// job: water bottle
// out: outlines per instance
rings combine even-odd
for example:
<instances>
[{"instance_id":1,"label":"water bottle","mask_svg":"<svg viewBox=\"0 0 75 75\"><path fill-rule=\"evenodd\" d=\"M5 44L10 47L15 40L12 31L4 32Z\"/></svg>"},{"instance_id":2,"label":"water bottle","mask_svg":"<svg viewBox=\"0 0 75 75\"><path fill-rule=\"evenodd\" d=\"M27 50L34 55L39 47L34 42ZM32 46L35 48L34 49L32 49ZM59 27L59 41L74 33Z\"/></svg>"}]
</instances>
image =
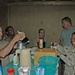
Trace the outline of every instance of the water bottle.
<instances>
[{"instance_id":1,"label":"water bottle","mask_svg":"<svg viewBox=\"0 0 75 75\"><path fill-rule=\"evenodd\" d=\"M19 61L18 60L18 55L16 54L14 54L13 60L13 64L17 66Z\"/></svg>"},{"instance_id":2,"label":"water bottle","mask_svg":"<svg viewBox=\"0 0 75 75\"><path fill-rule=\"evenodd\" d=\"M19 44L19 49L22 49L22 41L20 39Z\"/></svg>"},{"instance_id":3,"label":"water bottle","mask_svg":"<svg viewBox=\"0 0 75 75\"><path fill-rule=\"evenodd\" d=\"M3 75L2 64L0 59L0 75Z\"/></svg>"}]
</instances>

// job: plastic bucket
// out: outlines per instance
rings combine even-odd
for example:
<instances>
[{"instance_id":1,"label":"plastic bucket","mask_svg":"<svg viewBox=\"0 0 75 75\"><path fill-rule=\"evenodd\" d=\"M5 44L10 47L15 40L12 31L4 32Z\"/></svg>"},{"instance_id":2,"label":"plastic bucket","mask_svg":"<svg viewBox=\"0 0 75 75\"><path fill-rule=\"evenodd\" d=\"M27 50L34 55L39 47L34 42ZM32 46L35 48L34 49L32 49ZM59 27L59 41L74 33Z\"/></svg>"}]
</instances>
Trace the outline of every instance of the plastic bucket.
<instances>
[{"instance_id":1,"label":"plastic bucket","mask_svg":"<svg viewBox=\"0 0 75 75\"><path fill-rule=\"evenodd\" d=\"M38 61L40 65L44 67L45 69L45 75L51 74L49 75L55 75L57 69L57 65L59 61L60 58L59 57L51 56L43 56L41 57L40 57Z\"/></svg>"}]
</instances>

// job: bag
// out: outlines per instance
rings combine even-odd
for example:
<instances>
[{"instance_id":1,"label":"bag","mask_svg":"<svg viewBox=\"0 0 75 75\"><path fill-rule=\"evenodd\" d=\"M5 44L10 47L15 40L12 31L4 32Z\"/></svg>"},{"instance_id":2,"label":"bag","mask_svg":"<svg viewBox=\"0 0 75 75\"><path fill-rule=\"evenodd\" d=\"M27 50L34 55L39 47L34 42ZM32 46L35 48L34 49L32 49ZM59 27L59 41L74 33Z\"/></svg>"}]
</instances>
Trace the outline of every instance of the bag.
<instances>
[{"instance_id":1,"label":"bag","mask_svg":"<svg viewBox=\"0 0 75 75\"><path fill-rule=\"evenodd\" d=\"M46 75L50 75L49 74L51 75L55 75L57 69L57 65L58 63L60 58L59 57L51 56L44 56L40 57L38 61L40 65L44 67L45 69L45 71Z\"/></svg>"}]
</instances>

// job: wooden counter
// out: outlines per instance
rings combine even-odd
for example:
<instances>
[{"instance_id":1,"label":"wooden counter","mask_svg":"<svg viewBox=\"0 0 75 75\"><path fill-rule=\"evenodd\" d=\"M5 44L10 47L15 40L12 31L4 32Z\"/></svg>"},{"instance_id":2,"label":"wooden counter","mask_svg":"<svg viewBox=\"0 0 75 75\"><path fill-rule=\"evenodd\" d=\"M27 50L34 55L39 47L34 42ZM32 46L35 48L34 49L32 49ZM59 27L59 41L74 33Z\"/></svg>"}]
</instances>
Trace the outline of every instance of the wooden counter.
<instances>
[{"instance_id":1,"label":"wooden counter","mask_svg":"<svg viewBox=\"0 0 75 75\"><path fill-rule=\"evenodd\" d=\"M56 56L56 53L55 49L48 48L44 48L42 49L36 49L34 53L34 64L38 65L39 63L38 64L38 59L43 56Z\"/></svg>"}]
</instances>

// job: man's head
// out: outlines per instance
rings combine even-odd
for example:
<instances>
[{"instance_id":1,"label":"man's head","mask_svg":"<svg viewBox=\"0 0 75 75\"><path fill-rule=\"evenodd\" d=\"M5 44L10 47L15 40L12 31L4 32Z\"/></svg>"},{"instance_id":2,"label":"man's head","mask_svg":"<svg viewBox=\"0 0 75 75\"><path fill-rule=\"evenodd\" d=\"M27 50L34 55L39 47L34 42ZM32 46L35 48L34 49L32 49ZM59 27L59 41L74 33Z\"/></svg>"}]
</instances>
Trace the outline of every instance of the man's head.
<instances>
[{"instance_id":1,"label":"man's head","mask_svg":"<svg viewBox=\"0 0 75 75\"><path fill-rule=\"evenodd\" d=\"M2 39L2 35L3 35L1 26L0 29L0 41Z\"/></svg>"},{"instance_id":2,"label":"man's head","mask_svg":"<svg viewBox=\"0 0 75 75\"><path fill-rule=\"evenodd\" d=\"M5 30L6 35L10 37L11 35L13 37L15 34L14 30L12 26L8 26Z\"/></svg>"},{"instance_id":3,"label":"man's head","mask_svg":"<svg viewBox=\"0 0 75 75\"><path fill-rule=\"evenodd\" d=\"M71 42L74 47L75 45L75 32L73 32L71 38Z\"/></svg>"},{"instance_id":4,"label":"man's head","mask_svg":"<svg viewBox=\"0 0 75 75\"><path fill-rule=\"evenodd\" d=\"M44 38L45 34L45 30L41 28L40 30L39 28L38 34L39 32L39 37Z\"/></svg>"},{"instance_id":5,"label":"man's head","mask_svg":"<svg viewBox=\"0 0 75 75\"><path fill-rule=\"evenodd\" d=\"M70 29L72 27L72 23L70 18L68 17L64 17L62 20L62 27L66 29Z\"/></svg>"}]
</instances>

